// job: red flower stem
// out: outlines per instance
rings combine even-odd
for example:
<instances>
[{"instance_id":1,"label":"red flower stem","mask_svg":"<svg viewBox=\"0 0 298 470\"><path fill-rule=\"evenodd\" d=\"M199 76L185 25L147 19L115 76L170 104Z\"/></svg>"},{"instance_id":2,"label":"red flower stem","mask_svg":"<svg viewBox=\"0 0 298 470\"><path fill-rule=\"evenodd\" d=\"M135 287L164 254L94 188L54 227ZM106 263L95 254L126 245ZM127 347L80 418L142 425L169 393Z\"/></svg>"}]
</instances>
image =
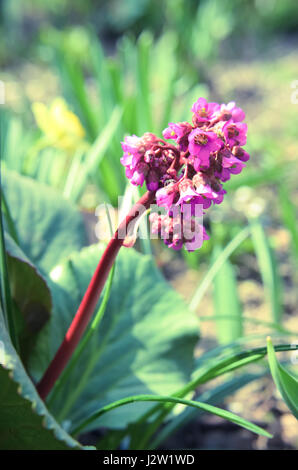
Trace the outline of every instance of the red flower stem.
<instances>
[{"instance_id":1,"label":"red flower stem","mask_svg":"<svg viewBox=\"0 0 298 470\"><path fill-rule=\"evenodd\" d=\"M144 206L147 210L155 197L155 191L151 192L147 191L133 207L126 217L120 224L113 237L108 244L100 260L73 320L66 334L62 343L41 380L37 386L37 390L41 398L45 399L52 389L54 385L70 359L83 334L91 319L111 268L122 245L124 240L117 237L119 233L125 233L128 226L139 214L141 210Z\"/></svg>"}]
</instances>

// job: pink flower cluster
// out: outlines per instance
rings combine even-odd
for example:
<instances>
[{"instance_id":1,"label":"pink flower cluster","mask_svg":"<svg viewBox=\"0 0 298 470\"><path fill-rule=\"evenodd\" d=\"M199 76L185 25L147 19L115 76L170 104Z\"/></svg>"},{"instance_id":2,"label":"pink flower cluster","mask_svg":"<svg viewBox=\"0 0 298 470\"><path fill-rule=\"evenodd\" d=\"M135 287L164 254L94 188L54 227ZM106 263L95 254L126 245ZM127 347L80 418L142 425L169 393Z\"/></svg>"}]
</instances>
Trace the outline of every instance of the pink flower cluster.
<instances>
[{"instance_id":1,"label":"pink flower cluster","mask_svg":"<svg viewBox=\"0 0 298 470\"><path fill-rule=\"evenodd\" d=\"M233 102L227 104L209 103L203 98L199 98L192 107L193 116L191 124L187 122L171 123L163 132L164 139L173 140L176 144L170 144L164 140L158 138L153 134L147 133L141 138L134 136L126 137L122 145L124 152L121 162L126 168L126 175L134 185L142 185L145 180L148 190L156 192L156 201L158 206L163 207L166 211L166 215L151 214L150 218L153 232L161 235L167 245L175 249L181 249L184 244L189 251L197 249L208 236L198 220L196 207L207 209L213 203L217 204L221 203L226 192L221 184L230 179L231 174L239 174L245 166L245 162L249 159L249 154L242 148L246 143L247 125L243 122L245 115L242 109ZM173 208L180 208L180 224L183 228L178 230L178 221L177 214ZM194 237L193 232L200 233L202 237ZM186 238L186 232L190 233L192 238Z\"/></svg>"},{"instance_id":2,"label":"pink flower cluster","mask_svg":"<svg viewBox=\"0 0 298 470\"><path fill-rule=\"evenodd\" d=\"M126 168L126 176L130 179L132 184L142 186L145 180L148 190L154 191L161 187L166 180L168 176L167 172L176 156L180 153L174 146L167 147L164 140L157 138L153 133L145 133L142 137L132 136L127 136L121 144L124 154L120 161Z\"/></svg>"}]
</instances>

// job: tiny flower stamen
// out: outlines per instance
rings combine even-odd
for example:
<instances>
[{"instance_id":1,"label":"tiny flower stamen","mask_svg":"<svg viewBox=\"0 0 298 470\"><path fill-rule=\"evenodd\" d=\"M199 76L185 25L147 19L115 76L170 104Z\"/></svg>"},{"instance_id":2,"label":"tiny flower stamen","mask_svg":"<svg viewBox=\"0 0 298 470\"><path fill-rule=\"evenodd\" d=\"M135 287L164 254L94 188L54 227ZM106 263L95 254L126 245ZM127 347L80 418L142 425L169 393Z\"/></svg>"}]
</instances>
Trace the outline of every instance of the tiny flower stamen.
<instances>
[{"instance_id":1,"label":"tiny flower stamen","mask_svg":"<svg viewBox=\"0 0 298 470\"><path fill-rule=\"evenodd\" d=\"M206 145L208 142L208 137L206 135L202 134L199 134L194 137L194 142L198 145Z\"/></svg>"}]
</instances>

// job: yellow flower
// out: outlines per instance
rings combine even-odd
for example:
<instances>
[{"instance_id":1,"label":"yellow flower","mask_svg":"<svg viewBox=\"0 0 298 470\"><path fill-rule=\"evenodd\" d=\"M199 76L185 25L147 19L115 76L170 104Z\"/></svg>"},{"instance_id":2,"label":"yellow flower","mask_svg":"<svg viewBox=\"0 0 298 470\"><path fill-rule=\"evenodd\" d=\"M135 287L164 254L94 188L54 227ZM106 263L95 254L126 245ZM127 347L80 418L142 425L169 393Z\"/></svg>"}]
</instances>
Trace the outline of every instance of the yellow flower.
<instances>
[{"instance_id":1,"label":"yellow flower","mask_svg":"<svg viewBox=\"0 0 298 470\"><path fill-rule=\"evenodd\" d=\"M56 98L48 108L44 103L37 102L33 103L32 108L33 113L38 126L44 133L50 145L68 152L72 152L78 149L84 142L85 131L78 117L68 109L65 101L61 98Z\"/></svg>"}]
</instances>

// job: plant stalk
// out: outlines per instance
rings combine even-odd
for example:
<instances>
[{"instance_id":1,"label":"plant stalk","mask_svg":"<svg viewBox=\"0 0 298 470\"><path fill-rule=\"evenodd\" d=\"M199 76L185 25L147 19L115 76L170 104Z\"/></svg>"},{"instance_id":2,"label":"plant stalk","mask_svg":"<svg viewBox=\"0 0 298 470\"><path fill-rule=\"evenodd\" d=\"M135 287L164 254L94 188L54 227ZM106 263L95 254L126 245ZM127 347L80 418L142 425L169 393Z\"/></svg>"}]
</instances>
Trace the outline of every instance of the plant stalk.
<instances>
[{"instance_id":1,"label":"plant stalk","mask_svg":"<svg viewBox=\"0 0 298 470\"><path fill-rule=\"evenodd\" d=\"M148 209L155 197L155 191L147 191L132 208L126 217L120 224L113 237L108 244L101 258L72 322L66 334L62 343L41 380L37 386L37 391L42 399L46 398L69 361L84 332L88 325L93 314L109 273L124 240L119 237L119 233L125 233L128 226L134 219L136 219L144 207Z\"/></svg>"}]
</instances>

